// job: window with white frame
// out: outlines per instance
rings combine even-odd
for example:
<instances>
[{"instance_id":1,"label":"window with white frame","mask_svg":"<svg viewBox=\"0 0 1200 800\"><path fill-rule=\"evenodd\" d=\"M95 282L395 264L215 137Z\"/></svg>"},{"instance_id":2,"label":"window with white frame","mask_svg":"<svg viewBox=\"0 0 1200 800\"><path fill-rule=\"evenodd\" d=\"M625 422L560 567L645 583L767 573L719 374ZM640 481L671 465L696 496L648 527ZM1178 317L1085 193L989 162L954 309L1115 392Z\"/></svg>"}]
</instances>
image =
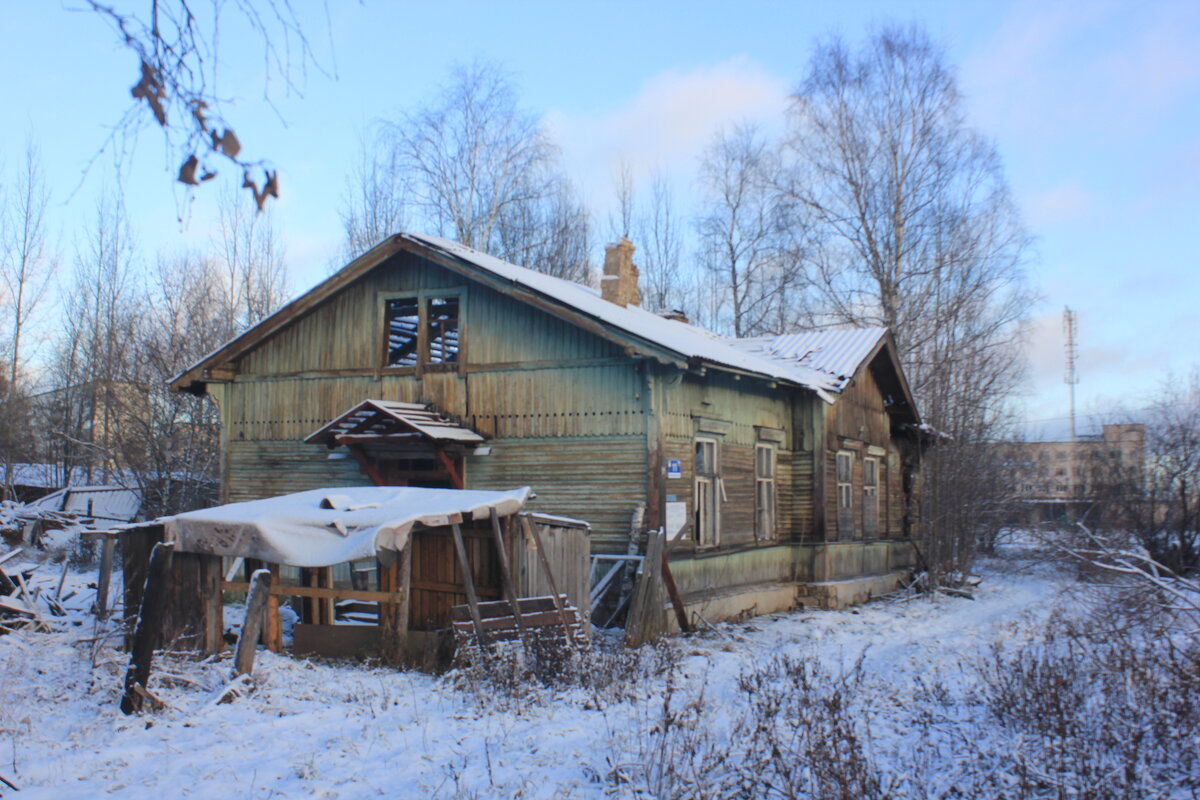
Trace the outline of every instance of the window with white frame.
<instances>
[{"instance_id":1,"label":"window with white frame","mask_svg":"<svg viewBox=\"0 0 1200 800\"><path fill-rule=\"evenodd\" d=\"M866 457L863 461L863 532L865 537L874 538L879 534L879 459L874 457Z\"/></svg>"},{"instance_id":2,"label":"window with white frame","mask_svg":"<svg viewBox=\"0 0 1200 800\"><path fill-rule=\"evenodd\" d=\"M774 539L776 534L776 446L769 443L757 443L756 448L755 471L755 536L760 539Z\"/></svg>"},{"instance_id":3,"label":"window with white frame","mask_svg":"<svg viewBox=\"0 0 1200 800\"><path fill-rule=\"evenodd\" d=\"M838 505L839 509L853 509L852 481L853 452L841 451L837 453L837 483Z\"/></svg>"},{"instance_id":4,"label":"window with white frame","mask_svg":"<svg viewBox=\"0 0 1200 800\"><path fill-rule=\"evenodd\" d=\"M837 503L838 507L837 520L838 539L847 540L855 537L853 490L853 468L854 454L850 451L839 451L836 455L836 475Z\"/></svg>"},{"instance_id":5,"label":"window with white frame","mask_svg":"<svg viewBox=\"0 0 1200 800\"><path fill-rule=\"evenodd\" d=\"M716 545L719 541L720 519L720 498L721 490L718 459L718 443L716 439L704 438L697 438L695 442L694 463L694 535L697 545L702 546Z\"/></svg>"}]
</instances>

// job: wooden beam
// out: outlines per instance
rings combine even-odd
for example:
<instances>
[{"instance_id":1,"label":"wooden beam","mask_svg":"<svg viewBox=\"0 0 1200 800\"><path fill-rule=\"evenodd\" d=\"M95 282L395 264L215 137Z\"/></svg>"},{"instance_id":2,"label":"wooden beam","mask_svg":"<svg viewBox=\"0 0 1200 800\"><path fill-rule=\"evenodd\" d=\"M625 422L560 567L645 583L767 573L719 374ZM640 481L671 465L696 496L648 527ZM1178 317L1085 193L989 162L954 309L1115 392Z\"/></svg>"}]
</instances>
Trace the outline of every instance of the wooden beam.
<instances>
[{"instance_id":1,"label":"wooden beam","mask_svg":"<svg viewBox=\"0 0 1200 800\"><path fill-rule=\"evenodd\" d=\"M104 619L107 615L114 554L116 539L112 536L106 536L102 541L102 545L96 597L94 608L97 619Z\"/></svg>"},{"instance_id":2,"label":"wooden beam","mask_svg":"<svg viewBox=\"0 0 1200 800\"><path fill-rule=\"evenodd\" d=\"M271 570L259 569L251 577L244 621L237 641L233 672L234 677L252 674L255 653L267 610L267 604L272 583Z\"/></svg>"},{"instance_id":3,"label":"wooden beam","mask_svg":"<svg viewBox=\"0 0 1200 800\"><path fill-rule=\"evenodd\" d=\"M462 460L456 463L443 449L438 448L434 451L437 459L448 473L450 477L453 488L460 490L465 489L465 484L461 469Z\"/></svg>"},{"instance_id":4,"label":"wooden beam","mask_svg":"<svg viewBox=\"0 0 1200 800\"><path fill-rule=\"evenodd\" d=\"M501 574L502 588L508 601L512 605L513 616L519 628L524 629L525 627L519 607L516 592L513 584L507 546L501 528L499 517L494 506L490 510L490 522L497 551Z\"/></svg>"},{"instance_id":5,"label":"wooden beam","mask_svg":"<svg viewBox=\"0 0 1200 800\"><path fill-rule=\"evenodd\" d=\"M348 449L359 465L360 471L370 479L374 486L383 486L387 485L385 479L379 471L377 466L361 448L357 445L350 445Z\"/></svg>"},{"instance_id":6,"label":"wooden beam","mask_svg":"<svg viewBox=\"0 0 1200 800\"><path fill-rule=\"evenodd\" d=\"M666 588L674 610L677 622L682 632L689 633L691 629L686 612L686 608L682 600L669 565L668 547L664 547L661 552L661 568L664 584Z\"/></svg>"},{"instance_id":7,"label":"wooden beam","mask_svg":"<svg viewBox=\"0 0 1200 800\"><path fill-rule=\"evenodd\" d=\"M281 585L273 584L270 590L271 595L288 597L293 596L329 600L349 599L370 602L400 602L399 592L390 592L308 586ZM247 592L250 586L248 582L222 582L222 591L239 592Z\"/></svg>"},{"instance_id":8,"label":"wooden beam","mask_svg":"<svg viewBox=\"0 0 1200 800\"><path fill-rule=\"evenodd\" d=\"M481 644L484 630L480 616L478 600L475 590L473 577L470 564L467 557L460 524L456 522L451 525L452 536L458 560L462 573L465 592L477 635Z\"/></svg>"},{"instance_id":9,"label":"wooden beam","mask_svg":"<svg viewBox=\"0 0 1200 800\"><path fill-rule=\"evenodd\" d=\"M151 554L134 635L129 664L125 675L123 696L120 705L121 711L127 715L141 711L145 696L137 691L139 687L144 690L150 676L153 652L159 645L169 572L174 549L174 543L157 542L154 546Z\"/></svg>"}]
</instances>

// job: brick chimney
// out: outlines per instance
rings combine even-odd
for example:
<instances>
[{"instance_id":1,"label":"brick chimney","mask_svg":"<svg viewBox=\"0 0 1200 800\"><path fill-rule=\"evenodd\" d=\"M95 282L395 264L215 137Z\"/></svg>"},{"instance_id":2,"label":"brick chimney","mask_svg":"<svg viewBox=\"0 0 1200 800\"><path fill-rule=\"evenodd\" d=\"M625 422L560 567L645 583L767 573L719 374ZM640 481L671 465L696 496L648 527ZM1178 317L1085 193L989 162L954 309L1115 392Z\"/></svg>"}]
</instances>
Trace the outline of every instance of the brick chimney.
<instances>
[{"instance_id":1,"label":"brick chimney","mask_svg":"<svg viewBox=\"0 0 1200 800\"><path fill-rule=\"evenodd\" d=\"M631 305L640 306L640 293L638 287L639 271L632 261L632 257L635 247L628 239L622 237L614 244L606 245L604 268L601 280L601 292L603 299L623 307Z\"/></svg>"}]
</instances>

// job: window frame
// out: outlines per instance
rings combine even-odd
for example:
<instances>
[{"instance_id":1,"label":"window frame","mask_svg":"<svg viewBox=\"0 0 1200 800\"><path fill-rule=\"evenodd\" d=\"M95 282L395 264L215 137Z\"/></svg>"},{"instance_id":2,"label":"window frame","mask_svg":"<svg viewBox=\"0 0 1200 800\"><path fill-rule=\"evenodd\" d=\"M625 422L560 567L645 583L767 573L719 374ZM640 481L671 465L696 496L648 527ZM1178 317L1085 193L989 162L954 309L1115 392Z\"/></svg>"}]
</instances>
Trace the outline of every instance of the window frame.
<instances>
[{"instance_id":1,"label":"window frame","mask_svg":"<svg viewBox=\"0 0 1200 800\"><path fill-rule=\"evenodd\" d=\"M854 464L854 450L842 449L835 452L835 482L837 498L837 541L847 541L856 538L858 528L854 519L855 508L853 490ZM842 468L843 458L847 466L846 473L844 481Z\"/></svg>"},{"instance_id":2,"label":"window frame","mask_svg":"<svg viewBox=\"0 0 1200 800\"><path fill-rule=\"evenodd\" d=\"M464 375L467 358L467 337L465 331L465 324L468 293L466 287L448 287L441 289L428 289L379 292L377 302L378 310L377 325L378 337L376 371L377 375L420 375L426 372L457 372ZM389 351L388 308L389 301L412 299L416 301L418 311L416 361L415 365L404 365L392 366L388 364ZM432 361L430 348L433 332L430 326L430 305L433 300L450 298L457 299L457 325L458 341L457 358L453 361Z\"/></svg>"},{"instance_id":3,"label":"window frame","mask_svg":"<svg viewBox=\"0 0 1200 800\"><path fill-rule=\"evenodd\" d=\"M714 436L695 436L693 444L693 508L694 528L693 537L697 548L717 547L720 543L721 523L721 496L724 489L721 485L719 439ZM711 445L712 459L711 470L701 472L697 451L704 445ZM704 509L712 502L707 514Z\"/></svg>"},{"instance_id":4,"label":"window frame","mask_svg":"<svg viewBox=\"0 0 1200 800\"><path fill-rule=\"evenodd\" d=\"M881 512L879 495L881 460L878 456L868 455L863 457L863 478L862 482L863 496L863 514L862 525L863 537L879 538L880 529ZM874 511L875 517L872 524L868 524L867 510L873 505L867 501L869 495L874 497ZM873 480L868 483L868 476L873 471Z\"/></svg>"},{"instance_id":5,"label":"window frame","mask_svg":"<svg viewBox=\"0 0 1200 800\"><path fill-rule=\"evenodd\" d=\"M773 540L778 538L777 490L778 454L777 445L772 442L758 441L755 446L755 537L760 540ZM766 462L769 468L769 474L763 475L759 469L763 463L760 459L760 454L765 451L768 455Z\"/></svg>"}]
</instances>

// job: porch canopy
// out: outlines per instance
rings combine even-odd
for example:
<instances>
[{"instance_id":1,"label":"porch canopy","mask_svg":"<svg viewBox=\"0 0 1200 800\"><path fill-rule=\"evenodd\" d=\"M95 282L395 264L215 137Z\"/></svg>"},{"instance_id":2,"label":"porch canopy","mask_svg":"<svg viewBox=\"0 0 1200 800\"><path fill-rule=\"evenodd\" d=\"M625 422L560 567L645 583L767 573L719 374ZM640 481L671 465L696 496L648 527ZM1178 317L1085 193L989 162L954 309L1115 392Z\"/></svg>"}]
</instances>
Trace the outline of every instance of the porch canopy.
<instances>
[{"instance_id":1,"label":"porch canopy","mask_svg":"<svg viewBox=\"0 0 1200 800\"><path fill-rule=\"evenodd\" d=\"M369 399L350 409L305 438L306 443L320 443L332 448L340 444L354 444L383 442L402 442L408 440L422 440L450 444L474 445L485 441L483 436L452 421L425 405Z\"/></svg>"},{"instance_id":2,"label":"porch canopy","mask_svg":"<svg viewBox=\"0 0 1200 800\"><path fill-rule=\"evenodd\" d=\"M493 509L500 518L518 513L532 494L529 487L506 491L487 491L398 487L351 487L308 491L187 512L158 520L165 528L165 539L182 552L251 558L277 564L307 568L324 567L358 559L379 557L387 563L406 546L413 526L443 527L466 519L487 520Z\"/></svg>"}]
</instances>

